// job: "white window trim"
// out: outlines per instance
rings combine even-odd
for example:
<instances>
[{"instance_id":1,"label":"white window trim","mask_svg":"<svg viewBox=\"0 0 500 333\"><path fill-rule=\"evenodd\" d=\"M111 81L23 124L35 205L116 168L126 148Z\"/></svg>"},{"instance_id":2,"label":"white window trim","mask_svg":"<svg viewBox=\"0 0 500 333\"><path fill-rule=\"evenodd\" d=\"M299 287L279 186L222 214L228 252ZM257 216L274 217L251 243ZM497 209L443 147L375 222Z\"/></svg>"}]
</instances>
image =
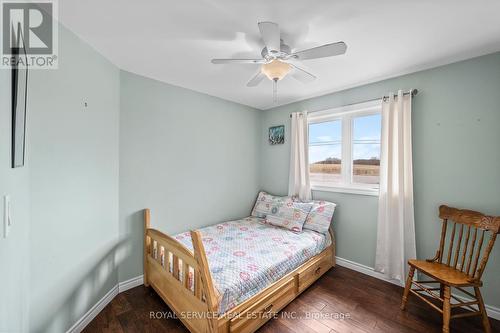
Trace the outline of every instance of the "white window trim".
<instances>
[{"instance_id":1,"label":"white window trim","mask_svg":"<svg viewBox=\"0 0 500 333\"><path fill-rule=\"evenodd\" d=\"M379 196L379 190L378 188L359 186L348 186L344 187L339 185L334 187L330 186L312 185L311 190L317 192L327 192L340 193L351 194L371 196Z\"/></svg>"},{"instance_id":2,"label":"white window trim","mask_svg":"<svg viewBox=\"0 0 500 333\"><path fill-rule=\"evenodd\" d=\"M368 102L356 104L325 110L315 112L308 115L308 123L311 124L337 120L341 120L342 124L342 147L341 170L341 175L343 182L335 186L328 186L316 184L312 184L311 189L314 191L331 192L378 196L379 194L379 185L352 183L352 153L353 145L352 141L353 121L353 117L367 116L381 113L381 100L377 100ZM343 139L348 137L348 141Z\"/></svg>"}]
</instances>

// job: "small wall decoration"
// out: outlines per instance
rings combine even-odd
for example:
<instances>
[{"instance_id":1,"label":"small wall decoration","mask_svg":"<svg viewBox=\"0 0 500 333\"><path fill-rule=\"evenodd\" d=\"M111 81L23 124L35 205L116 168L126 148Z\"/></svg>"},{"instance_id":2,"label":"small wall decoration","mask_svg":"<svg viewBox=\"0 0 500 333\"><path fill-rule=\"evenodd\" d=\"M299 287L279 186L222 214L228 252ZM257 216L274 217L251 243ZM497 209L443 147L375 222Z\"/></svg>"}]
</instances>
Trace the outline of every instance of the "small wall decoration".
<instances>
[{"instance_id":1,"label":"small wall decoration","mask_svg":"<svg viewBox=\"0 0 500 333\"><path fill-rule=\"evenodd\" d=\"M269 142L271 145L282 144L284 143L284 131L285 133L284 125L280 125L278 126L274 126L269 128Z\"/></svg>"}]
</instances>

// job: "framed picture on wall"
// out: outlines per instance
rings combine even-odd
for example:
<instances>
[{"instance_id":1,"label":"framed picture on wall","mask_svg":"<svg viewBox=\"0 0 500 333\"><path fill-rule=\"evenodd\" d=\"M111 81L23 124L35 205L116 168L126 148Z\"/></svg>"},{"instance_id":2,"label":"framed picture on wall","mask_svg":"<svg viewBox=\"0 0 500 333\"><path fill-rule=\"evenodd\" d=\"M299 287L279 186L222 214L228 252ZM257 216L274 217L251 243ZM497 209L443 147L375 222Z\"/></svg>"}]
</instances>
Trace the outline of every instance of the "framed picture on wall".
<instances>
[{"instance_id":1,"label":"framed picture on wall","mask_svg":"<svg viewBox=\"0 0 500 333\"><path fill-rule=\"evenodd\" d=\"M26 116L27 92L28 70L26 51L24 47L24 42L23 46L12 48L12 56L14 60L11 71L12 83L11 95L12 107L12 168L23 167L25 162Z\"/></svg>"},{"instance_id":2,"label":"framed picture on wall","mask_svg":"<svg viewBox=\"0 0 500 333\"><path fill-rule=\"evenodd\" d=\"M280 125L278 126L274 126L269 128L269 142L271 145L282 144L284 143L284 131L285 133L284 125Z\"/></svg>"}]
</instances>

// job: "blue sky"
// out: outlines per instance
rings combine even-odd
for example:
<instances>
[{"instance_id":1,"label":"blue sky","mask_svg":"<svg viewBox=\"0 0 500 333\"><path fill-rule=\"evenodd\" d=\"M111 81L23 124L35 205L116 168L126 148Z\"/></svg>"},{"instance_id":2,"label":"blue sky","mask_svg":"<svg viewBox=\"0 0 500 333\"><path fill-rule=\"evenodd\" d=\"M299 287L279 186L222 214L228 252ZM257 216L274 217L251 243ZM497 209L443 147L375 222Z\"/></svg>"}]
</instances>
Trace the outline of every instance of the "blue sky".
<instances>
[{"instance_id":1,"label":"blue sky","mask_svg":"<svg viewBox=\"0 0 500 333\"><path fill-rule=\"evenodd\" d=\"M323 160L329 157L341 158L341 120L336 121L319 123L309 125L309 162L312 163ZM380 137L381 115L373 115L353 118L353 159L368 159L374 157L379 157L380 151Z\"/></svg>"}]
</instances>

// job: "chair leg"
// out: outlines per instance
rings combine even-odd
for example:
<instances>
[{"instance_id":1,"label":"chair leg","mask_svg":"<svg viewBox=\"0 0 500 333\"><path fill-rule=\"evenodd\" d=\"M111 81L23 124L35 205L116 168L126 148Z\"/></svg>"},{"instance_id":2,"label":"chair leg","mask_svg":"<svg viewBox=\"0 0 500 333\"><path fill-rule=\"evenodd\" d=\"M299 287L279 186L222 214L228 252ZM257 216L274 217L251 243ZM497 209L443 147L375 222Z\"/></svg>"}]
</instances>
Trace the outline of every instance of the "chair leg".
<instances>
[{"instance_id":1,"label":"chair leg","mask_svg":"<svg viewBox=\"0 0 500 333\"><path fill-rule=\"evenodd\" d=\"M451 294L451 290L450 286L444 284L443 289L444 298L443 305L443 323L442 332L444 333L448 333L450 332L449 328L451 313L451 306L450 302Z\"/></svg>"},{"instance_id":2,"label":"chair leg","mask_svg":"<svg viewBox=\"0 0 500 333\"><path fill-rule=\"evenodd\" d=\"M444 284L440 283L440 298L443 299L444 299Z\"/></svg>"},{"instance_id":3,"label":"chair leg","mask_svg":"<svg viewBox=\"0 0 500 333\"><path fill-rule=\"evenodd\" d=\"M410 268L406 282L406 283L402 299L401 310L405 310L407 301L408 299L409 292L411 287L414 274L415 270L415 267L411 266L410 267Z\"/></svg>"},{"instance_id":4,"label":"chair leg","mask_svg":"<svg viewBox=\"0 0 500 333\"><path fill-rule=\"evenodd\" d=\"M491 332L491 328L489 320L485 309L484 302L481 295L479 287L474 287L476 297L479 303L478 305L481 313L483 326L486 333L490 333Z\"/></svg>"}]
</instances>

